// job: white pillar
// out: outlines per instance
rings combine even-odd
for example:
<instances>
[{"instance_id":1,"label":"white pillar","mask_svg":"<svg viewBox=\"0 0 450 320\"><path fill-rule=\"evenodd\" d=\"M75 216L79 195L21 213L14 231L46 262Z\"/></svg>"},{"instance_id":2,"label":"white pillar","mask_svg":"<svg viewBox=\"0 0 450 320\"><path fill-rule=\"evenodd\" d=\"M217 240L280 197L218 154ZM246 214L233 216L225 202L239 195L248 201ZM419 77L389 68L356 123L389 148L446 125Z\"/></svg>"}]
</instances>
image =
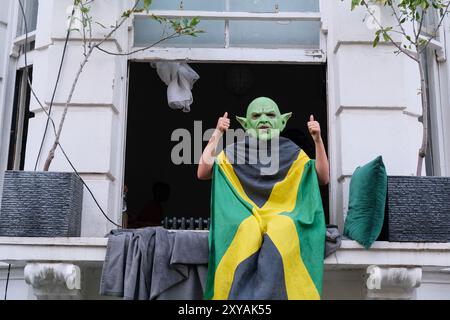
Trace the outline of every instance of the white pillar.
<instances>
[{"instance_id":1,"label":"white pillar","mask_svg":"<svg viewBox=\"0 0 450 320\"><path fill-rule=\"evenodd\" d=\"M76 299L80 299L81 283L81 272L79 267L73 264L63 263L30 263L25 266L24 273L25 282L32 287L34 294L38 300L43 300Z\"/></svg>"}]
</instances>

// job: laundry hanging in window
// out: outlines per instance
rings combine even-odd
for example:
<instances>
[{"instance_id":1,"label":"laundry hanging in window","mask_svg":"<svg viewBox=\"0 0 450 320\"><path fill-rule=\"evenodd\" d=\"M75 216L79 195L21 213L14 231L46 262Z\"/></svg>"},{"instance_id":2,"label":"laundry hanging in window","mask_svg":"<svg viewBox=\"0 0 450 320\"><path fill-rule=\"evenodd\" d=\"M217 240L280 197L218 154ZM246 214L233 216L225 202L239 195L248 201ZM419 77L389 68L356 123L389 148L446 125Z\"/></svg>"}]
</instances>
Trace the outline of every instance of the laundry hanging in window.
<instances>
[{"instance_id":1,"label":"laundry hanging in window","mask_svg":"<svg viewBox=\"0 0 450 320\"><path fill-rule=\"evenodd\" d=\"M168 86L167 93L168 104L171 109L180 109L184 112L190 112L190 106L193 102L192 89L194 84L200 77L188 64L179 62L156 62L151 64L152 67L156 68L158 74L162 81Z\"/></svg>"}]
</instances>

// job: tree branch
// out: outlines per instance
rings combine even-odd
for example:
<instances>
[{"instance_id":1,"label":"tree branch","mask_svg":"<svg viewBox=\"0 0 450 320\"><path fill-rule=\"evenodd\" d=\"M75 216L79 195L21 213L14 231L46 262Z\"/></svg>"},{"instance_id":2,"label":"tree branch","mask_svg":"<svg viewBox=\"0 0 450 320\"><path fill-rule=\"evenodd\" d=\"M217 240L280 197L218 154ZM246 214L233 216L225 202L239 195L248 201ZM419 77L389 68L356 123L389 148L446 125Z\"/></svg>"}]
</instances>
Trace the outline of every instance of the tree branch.
<instances>
[{"instance_id":1,"label":"tree branch","mask_svg":"<svg viewBox=\"0 0 450 320\"><path fill-rule=\"evenodd\" d=\"M415 40L416 42L417 44L418 42L422 31L423 25L425 15L426 14L422 13L421 20L419 26L417 35Z\"/></svg>"},{"instance_id":2,"label":"tree branch","mask_svg":"<svg viewBox=\"0 0 450 320\"><path fill-rule=\"evenodd\" d=\"M391 43L401 52L413 60L417 62L418 62L418 58L417 58L411 54L407 51L402 48L395 42L389 34L385 33ZM384 29L380 23L374 15L370 9L367 3L367 2L364 1L363 3L369 13L377 24L380 29L382 30Z\"/></svg>"},{"instance_id":3,"label":"tree branch","mask_svg":"<svg viewBox=\"0 0 450 320\"><path fill-rule=\"evenodd\" d=\"M425 49L426 51L426 49L428 45L436 36L443 22L443 20L445 17L449 12L450 1L449 0L442 15L438 24L435 29L433 33L428 39L424 45L422 46L422 50L420 50L419 54L422 54Z\"/></svg>"},{"instance_id":4,"label":"tree branch","mask_svg":"<svg viewBox=\"0 0 450 320\"><path fill-rule=\"evenodd\" d=\"M126 53L120 53L112 52L102 48L99 46L95 47L99 50L110 55L119 56L126 56L139 52L144 51L151 48L164 41L182 36L178 33L173 33L171 35L161 39L158 41L149 46L142 48Z\"/></svg>"},{"instance_id":5,"label":"tree branch","mask_svg":"<svg viewBox=\"0 0 450 320\"><path fill-rule=\"evenodd\" d=\"M129 15L124 15L118 24L117 22L116 25L104 38L97 43L90 47L81 64L77 72L71 87L67 100L66 100L64 108L54 142L49 152L44 165L43 171L48 171L51 163L54 158L55 152L59 142L64 122L67 114L68 108L80 76L94 49L103 43L111 37L122 25L129 17ZM136 0L134 5L130 12L134 11L139 3L139 0Z\"/></svg>"},{"instance_id":6,"label":"tree branch","mask_svg":"<svg viewBox=\"0 0 450 320\"><path fill-rule=\"evenodd\" d=\"M404 29L402 24L401 21L400 17L398 15L392 2L389 2L389 4L398 23L398 25L401 29L402 33L405 35L407 35L407 33L405 29ZM410 39L409 41L412 43Z\"/></svg>"}]
</instances>

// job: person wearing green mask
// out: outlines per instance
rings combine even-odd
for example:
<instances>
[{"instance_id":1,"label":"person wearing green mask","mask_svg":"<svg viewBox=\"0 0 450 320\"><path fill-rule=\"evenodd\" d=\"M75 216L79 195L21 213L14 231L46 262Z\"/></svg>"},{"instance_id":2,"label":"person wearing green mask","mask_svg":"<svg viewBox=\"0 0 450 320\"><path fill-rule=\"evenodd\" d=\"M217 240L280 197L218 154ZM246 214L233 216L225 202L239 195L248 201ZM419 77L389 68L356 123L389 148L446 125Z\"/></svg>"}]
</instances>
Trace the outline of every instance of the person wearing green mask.
<instances>
[{"instance_id":1,"label":"person wearing green mask","mask_svg":"<svg viewBox=\"0 0 450 320\"><path fill-rule=\"evenodd\" d=\"M252 101L248 106L246 117L236 117L237 120L249 135L264 140L268 140L279 135L284 129L288 121L292 115L292 112L281 114L277 105L273 100L265 97L260 97ZM212 170L216 153L217 146L223 134L227 131L230 126L230 120L226 111L223 116L218 119L217 126L204 151L200 159L198 169L197 175L200 180L207 180L212 178ZM329 181L329 164L322 138L319 122L315 121L312 114L307 122L308 130L312 137L315 144L316 156L316 170L320 185L326 185Z\"/></svg>"},{"instance_id":2,"label":"person wearing green mask","mask_svg":"<svg viewBox=\"0 0 450 320\"><path fill-rule=\"evenodd\" d=\"M215 130L200 159L197 174L200 180L212 179L211 199L211 220L209 238L209 257L208 272L204 299L320 299L322 291L323 265L326 227L319 186L329 183L329 164L321 136L320 125L312 115L307 123L308 129L315 143L316 159L312 160L292 141L280 135L292 113L281 114L276 103L267 97L259 97L248 105L246 117L235 117L247 133L243 139L228 146L216 156L216 150L220 137L231 127L227 112L219 119ZM267 165L260 156L261 149L268 153L272 162L276 159L275 170L267 170ZM257 156L252 163L252 154Z\"/></svg>"}]
</instances>

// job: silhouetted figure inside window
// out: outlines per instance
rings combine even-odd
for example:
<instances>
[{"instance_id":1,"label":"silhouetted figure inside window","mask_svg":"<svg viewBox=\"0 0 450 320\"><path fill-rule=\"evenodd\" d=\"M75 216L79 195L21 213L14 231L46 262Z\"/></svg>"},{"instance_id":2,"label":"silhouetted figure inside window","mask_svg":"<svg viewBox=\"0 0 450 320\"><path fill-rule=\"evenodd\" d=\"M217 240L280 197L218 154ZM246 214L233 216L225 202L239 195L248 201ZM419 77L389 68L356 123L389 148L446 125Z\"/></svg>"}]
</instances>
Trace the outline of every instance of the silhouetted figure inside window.
<instances>
[{"instance_id":1,"label":"silhouetted figure inside window","mask_svg":"<svg viewBox=\"0 0 450 320\"><path fill-rule=\"evenodd\" d=\"M128 228L136 228L152 226L161 226L164 215L164 210L162 204L168 200L170 195L170 187L167 183L161 182L156 182L153 186L152 190L153 196L152 200L146 203L144 207L134 221L129 221Z\"/></svg>"}]
</instances>

